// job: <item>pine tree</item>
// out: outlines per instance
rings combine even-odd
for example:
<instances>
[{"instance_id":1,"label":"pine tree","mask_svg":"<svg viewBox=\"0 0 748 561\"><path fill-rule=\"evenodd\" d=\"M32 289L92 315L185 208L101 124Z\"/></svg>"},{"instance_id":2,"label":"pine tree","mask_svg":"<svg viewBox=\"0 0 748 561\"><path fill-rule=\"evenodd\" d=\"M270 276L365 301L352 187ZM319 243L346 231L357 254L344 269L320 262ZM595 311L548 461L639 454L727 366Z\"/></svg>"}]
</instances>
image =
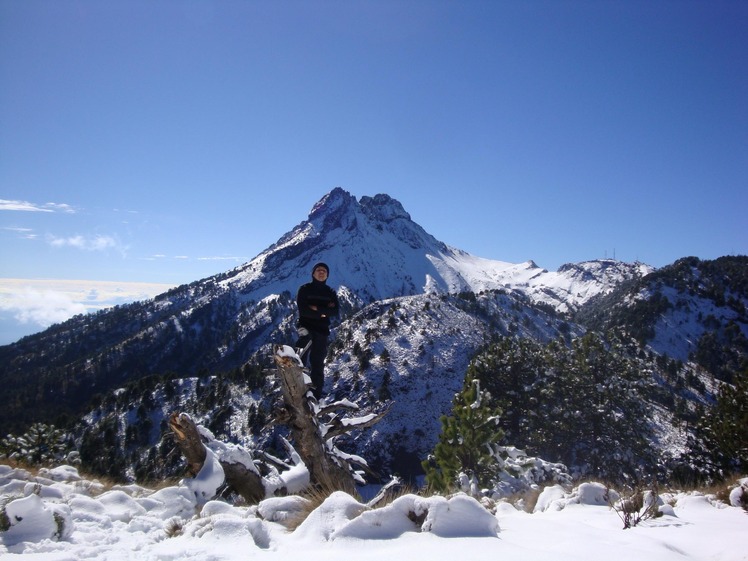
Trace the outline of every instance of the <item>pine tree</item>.
<instances>
[{"instance_id":1,"label":"pine tree","mask_svg":"<svg viewBox=\"0 0 748 561\"><path fill-rule=\"evenodd\" d=\"M748 468L748 368L732 375L733 384L723 383L719 391L716 403L702 418L697 427L697 433L701 438L701 446L692 445L693 452L699 455L702 462L707 464L705 471L708 475L722 478L730 475L734 472L744 473Z\"/></svg>"},{"instance_id":2,"label":"pine tree","mask_svg":"<svg viewBox=\"0 0 748 561\"><path fill-rule=\"evenodd\" d=\"M572 342L572 347L561 365L564 385L569 389L565 406L564 432L570 447L563 461L581 468L582 472L614 480L636 478L643 466L652 466L653 462L647 436L649 413L642 396L646 387L641 369L626 357L618 344L609 345L598 334L588 334Z\"/></svg>"},{"instance_id":3,"label":"pine tree","mask_svg":"<svg viewBox=\"0 0 748 561\"><path fill-rule=\"evenodd\" d=\"M528 437L536 432L537 417L534 412L538 404L542 387L538 383L545 369L542 345L529 339L518 339L506 337L498 341L470 365L468 375L481 381L481 385L491 395L491 404L502 411L501 426L509 440L515 443ZM526 441L519 444L525 447Z\"/></svg>"},{"instance_id":4,"label":"pine tree","mask_svg":"<svg viewBox=\"0 0 748 561\"><path fill-rule=\"evenodd\" d=\"M441 418L442 430L433 455L422 464L426 472L428 484L437 491L447 491L455 484L460 473L464 472L476 478L481 485L487 485L496 474L497 469L496 462L489 445L499 442L505 433L499 428L499 411L493 410L488 405L488 393L480 391L480 381L467 375L462 391L455 396L452 414Z\"/></svg>"},{"instance_id":5,"label":"pine tree","mask_svg":"<svg viewBox=\"0 0 748 561\"><path fill-rule=\"evenodd\" d=\"M379 389L378 395L378 399L383 402L390 400L392 396L391 395L390 387L391 379L391 375L389 371L385 370L384 375L383 373L382 383Z\"/></svg>"},{"instance_id":6,"label":"pine tree","mask_svg":"<svg viewBox=\"0 0 748 561\"><path fill-rule=\"evenodd\" d=\"M41 423L34 423L27 432L20 436L9 435L0 442L0 456L16 459L28 465L37 466L51 465L64 459L71 449L67 434L53 425L48 425Z\"/></svg>"},{"instance_id":7,"label":"pine tree","mask_svg":"<svg viewBox=\"0 0 748 561\"><path fill-rule=\"evenodd\" d=\"M635 356L636 345L628 347L613 337L607 340L600 335L591 333L574 340L569 347L561 340L552 341L544 346L533 341L508 338L500 339L474 360L469 369L469 375L480 379L483 386L490 390L492 406L503 410L501 425L512 444L552 462L561 462L583 472L617 481L637 476L642 465L653 467L655 463L649 444L649 413L644 396L651 386L647 379L648 366Z\"/></svg>"}]
</instances>

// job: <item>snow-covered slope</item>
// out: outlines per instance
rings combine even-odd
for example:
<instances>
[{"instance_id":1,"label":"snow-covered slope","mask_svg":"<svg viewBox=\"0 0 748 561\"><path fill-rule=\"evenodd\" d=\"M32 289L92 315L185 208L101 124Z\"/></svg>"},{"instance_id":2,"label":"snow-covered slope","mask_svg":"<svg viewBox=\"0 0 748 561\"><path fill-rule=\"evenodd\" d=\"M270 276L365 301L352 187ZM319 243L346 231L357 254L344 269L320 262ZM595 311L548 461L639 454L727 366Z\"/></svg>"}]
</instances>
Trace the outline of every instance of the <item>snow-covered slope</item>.
<instances>
[{"instance_id":1,"label":"snow-covered slope","mask_svg":"<svg viewBox=\"0 0 748 561\"><path fill-rule=\"evenodd\" d=\"M562 336L564 322L540 309L517 306L517 299L509 294L491 292L469 299L453 296L428 294L396 298L371 304L341 324L335 334L336 341L344 348L328 365L326 391L337 398L354 396L363 409L389 407L389 412L375 429L356 436L355 450L379 468L406 473L420 470L420 462L432 452L441 428L440 416L450 413L454 395L461 390L465 373L473 356L494 335L511 333L541 341L548 341Z\"/></svg>"},{"instance_id":2,"label":"snow-covered slope","mask_svg":"<svg viewBox=\"0 0 748 561\"><path fill-rule=\"evenodd\" d=\"M529 282L529 286L525 292L536 302L543 302L552 306L560 312L570 312L574 311L594 297L611 292L624 282L645 276L654 271L653 267L637 262L632 264L606 259L588 261L575 264L566 264L560 267L557 272L544 272L536 276Z\"/></svg>"},{"instance_id":3,"label":"snow-covered slope","mask_svg":"<svg viewBox=\"0 0 748 561\"><path fill-rule=\"evenodd\" d=\"M713 366L725 366L728 361L738 368L748 348L748 256L728 256L711 261L702 261L695 257L683 258L634 283L620 284L606 297L590 302L581 319L589 327L597 329L622 328L660 354L684 362L694 359L720 377Z\"/></svg>"},{"instance_id":4,"label":"snow-covered slope","mask_svg":"<svg viewBox=\"0 0 748 561\"><path fill-rule=\"evenodd\" d=\"M546 303L560 311L573 310L595 295L610 290L620 282L650 272L652 268L639 264L630 264L609 260L567 265L552 273L538 267L533 261L517 264L481 258L452 247L434 238L413 221L398 201L384 194L358 199L338 187L315 204L307 219L250 262L232 271L222 283L227 287L234 288L256 300L288 290L292 292L310 277L310 269L316 261L326 261L331 268L330 283L356 295L362 304L394 297L428 293L476 292L499 289L512 289L525 293L534 301Z\"/></svg>"},{"instance_id":5,"label":"snow-covered slope","mask_svg":"<svg viewBox=\"0 0 748 561\"><path fill-rule=\"evenodd\" d=\"M388 299L428 294L455 294L502 290L561 311L574 310L593 296L648 270L640 265L605 261L566 266L553 274L529 262L516 264L476 257L439 241L414 222L399 202L384 194L358 199L337 187L313 206L308 218L248 263L227 272L174 289L151 300L107 310L93 316L80 316L0 350L0 399L3 387L14 387L30 404L46 393L39 389L40 379L58 379L67 389L52 403L45 401L32 408L53 417L63 413L79 413L94 391L102 392L143 376L173 371L189 377L201 371L227 371L241 366L266 351L266 344L294 340L294 297L299 286L310 279L312 264L325 260L331 268L329 283L338 289L346 316L366 305ZM5 417L0 412L0 424L20 417L10 410ZM67 371L86 365L71 381Z\"/></svg>"}]
</instances>

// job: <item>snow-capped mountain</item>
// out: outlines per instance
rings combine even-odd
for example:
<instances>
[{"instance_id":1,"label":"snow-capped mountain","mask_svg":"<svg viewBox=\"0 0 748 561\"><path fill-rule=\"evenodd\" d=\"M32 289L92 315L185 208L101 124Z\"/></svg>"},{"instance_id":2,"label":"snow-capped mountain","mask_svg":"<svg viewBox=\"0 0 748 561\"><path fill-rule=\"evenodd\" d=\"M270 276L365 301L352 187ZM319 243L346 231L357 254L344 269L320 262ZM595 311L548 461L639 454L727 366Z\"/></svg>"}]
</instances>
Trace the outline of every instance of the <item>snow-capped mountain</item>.
<instances>
[{"instance_id":1,"label":"snow-capped mountain","mask_svg":"<svg viewBox=\"0 0 748 561\"><path fill-rule=\"evenodd\" d=\"M748 353L748 256L731 256L709 261L702 261L694 257L681 258L673 264L634 282L620 284L607 293L590 300L587 307L578 319L594 329L622 328L658 354L683 362L693 360L720 378L726 378L720 373L727 367L737 369Z\"/></svg>"},{"instance_id":2,"label":"snow-capped mountain","mask_svg":"<svg viewBox=\"0 0 748 561\"><path fill-rule=\"evenodd\" d=\"M330 283L357 297L359 302L366 303L394 297L433 293L477 292L499 289L518 290L535 301L546 303L561 311L569 311L577 308L592 297L611 290L621 282L649 273L652 268L642 264L630 264L609 260L567 265L552 273L540 268L532 261L516 264L477 257L439 241L414 222L398 201L384 194L357 199L341 188L336 188L315 205L307 219L250 262L232 271L221 284L257 300L286 291L294 291L303 282L308 281L312 264L324 260L331 268Z\"/></svg>"},{"instance_id":3,"label":"snow-capped mountain","mask_svg":"<svg viewBox=\"0 0 748 561\"><path fill-rule=\"evenodd\" d=\"M496 336L526 337L542 342L573 339L592 325L581 320L590 304L606 310L627 309L621 295L652 276L651 266L602 260L566 265L552 273L530 262L516 264L479 258L439 241L414 222L399 202L384 194L357 199L339 187L320 199L305 220L248 263L219 275L170 290L152 300L119 307L70 320L0 349L0 424L7 431L20 431L32 421L85 418L89 426L82 440L88 450L100 451L117 433L134 456L117 462L146 465L145 456L154 456L161 424L172 408L189 409L200 422L238 442L268 444L274 433L262 427L273 398L269 356L271 343L291 343L296 339L294 294L300 285L309 280L313 263L324 260L331 268L329 283L338 289L344 312L333 333L327 371L326 392L348 397L373 410L391 402L390 412L378 426L352 443L358 452L390 469L413 472L433 447L439 432L439 416L449 412L454 394L460 389L469 363L479 349ZM597 320L601 328L626 322ZM628 300L647 300L644 289ZM645 317L651 329L659 317ZM667 323L656 331L667 337ZM137 440L132 427L142 423ZM147 448L133 448L135 440Z\"/></svg>"}]
</instances>

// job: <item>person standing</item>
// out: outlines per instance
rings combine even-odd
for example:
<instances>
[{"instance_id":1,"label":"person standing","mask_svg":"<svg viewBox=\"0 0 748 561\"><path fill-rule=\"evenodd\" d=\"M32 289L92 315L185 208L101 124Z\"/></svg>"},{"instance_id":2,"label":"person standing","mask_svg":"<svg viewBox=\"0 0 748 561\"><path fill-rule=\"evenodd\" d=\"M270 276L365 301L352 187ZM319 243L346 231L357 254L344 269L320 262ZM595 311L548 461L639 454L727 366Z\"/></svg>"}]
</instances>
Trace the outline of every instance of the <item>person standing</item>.
<instances>
[{"instance_id":1,"label":"person standing","mask_svg":"<svg viewBox=\"0 0 748 561\"><path fill-rule=\"evenodd\" d=\"M302 362L309 365L312 384L312 392L317 400L321 399L324 382L324 362L327 354L328 338L330 331L330 318L339 315L339 304L336 292L326 284L329 276L329 268L327 264L320 262L315 264L312 270L312 281L301 286L297 294L297 304L299 312L298 328L299 338L295 346L299 349L307 349L301 355Z\"/></svg>"}]
</instances>

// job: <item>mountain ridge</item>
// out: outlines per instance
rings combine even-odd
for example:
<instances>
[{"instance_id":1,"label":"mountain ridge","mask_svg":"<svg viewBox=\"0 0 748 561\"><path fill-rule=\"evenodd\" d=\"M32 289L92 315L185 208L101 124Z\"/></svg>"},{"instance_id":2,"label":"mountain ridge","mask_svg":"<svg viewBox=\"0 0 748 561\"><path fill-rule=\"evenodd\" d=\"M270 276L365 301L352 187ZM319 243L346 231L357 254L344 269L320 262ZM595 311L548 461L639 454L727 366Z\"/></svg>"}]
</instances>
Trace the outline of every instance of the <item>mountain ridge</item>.
<instances>
[{"instance_id":1,"label":"mountain ridge","mask_svg":"<svg viewBox=\"0 0 748 561\"><path fill-rule=\"evenodd\" d=\"M0 413L0 425L16 431L37 420L74 422L86 415L81 439L92 457L122 427L154 406L154 395L171 395L168 406L190 408L200 423L247 445L272 445L275 431L261 428L275 390L269 368L271 344L295 341L295 290L310 277L312 263L324 259L331 267L330 284L338 289L344 318L334 328L328 360L327 390L334 396L353 398L366 408L378 408L381 400L394 399L393 409L376 430L349 444L388 470L416 470L437 439L439 415L448 414L454 393L460 389L467 366L475 354L496 338L507 337L568 344L596 325L636 333L627 319L642 312L630 304L647 299L647 291L626 292L653 282L679 287L678 264L656 270L646 265L605 259L565 265L551 273L530 261L514 264L477 257L438 241L412 220L399 202L384 194L358 199L337 187L314 205L308 217L255 258L234 269L172 289L155 298L72 319L0 349L0 397L7 406ZM716 389L696 367L678 365L667 359L659 396L679 390L686 375L693 388L689 398L706 404ZM674 449L683 450L685 436L663 427L661 439ZM745 306L745 294L726 285L723 305ZM151 426L142 442L150 445L167 412L151 413ZM670 426L675 414L660 402L656 405L662 427ZM720 326L718 343L735 340L735 328L725 323ZM656 329L660 311L655 302L642 329ZM703 285L710 275L727 274L717 267L693 262L692 267L704 266ZM740 274L724 267L739 280L748 266L739 260L728 260ZM667 353L671 347L641 347L638 354ZM714 322L742 321L743 316L718 313ZM721 351L713 346L703 349L712 361ZM211 392L210 408L201 409L205 391ZM738 344L730 360L737 361L744 353ZM720 284L712 281L716 310ZM146 459L139 457L130 461L145 466ZM748 333L748 327L740 324L737 331ZM254 380L249 394L244 382Z\"/></svg>"},{"instance_id":2,"label":"mountain ridge","mask_svg":"<svg viewBox=\"0 0 748 561\"><path fill-rule=\"evenodd\" d=\"M622 280L641 275L640 266L617 263L616 267L602 267L590 262L569 268L574 274L550 273L530 262L514 264L476 257L437 240L415 223L399 202L384 193L358 200L340 187L322 197L303 221L252 260L227 272L169 290L153 299L77 317L0 349L0 397L10 401L10 387L18 388L16 399L24 417L34 418L33 405L41 387L54 386L61 379L63 390L51 407L61 413L78 411L86 397L142 376L173 371L192 376L200 370L227 370L241 366L257 355L268 342L294 341L293 298L299 285L309 280L312 264L323 259L331 266L330 284L338 288L344 310L354 311L369 303L396 297L431 294L509 290L555 309L576 308L606 285L615 283L615 275L606 281L606 274L615 269ZM541 281L553 278L553 288L544 286ZM580 279L580 270L589 272Z\"/></svg>"},{"instance_id":3,"label":"mountain ridge","mask_svg":"<svg viewBox=\"0 0 748 561\"><path fill-rule=\"evenodd\" d=\"M606 291L622 280L649 273L655 269L639 263L630 264L609 260L563 265L555 274L540 268L532 261L518 264L482 258L452 247L436 239L413 221L399 202L384 193L358 200L341 188L336 188L314 205L307 219L299 224L252 260L225 274L224 284L259 298L286 290L293 291L309 277L309 270L314 262L325 261L331 268L330 284L339 286L356 295L360 304L392 297L433 292L439 293L489 290L507 288L523 291L537 301L549 304L563 311L577 307L598 293L594 287L600 283ZM593 263L616 264L615 279L610 267L592 267ZM572 288L581 284L587 284L582 291ZM578 272L587 270L585 279ZM543 290L550 286L556 290Z\"/></svg>"}]
</instances>

